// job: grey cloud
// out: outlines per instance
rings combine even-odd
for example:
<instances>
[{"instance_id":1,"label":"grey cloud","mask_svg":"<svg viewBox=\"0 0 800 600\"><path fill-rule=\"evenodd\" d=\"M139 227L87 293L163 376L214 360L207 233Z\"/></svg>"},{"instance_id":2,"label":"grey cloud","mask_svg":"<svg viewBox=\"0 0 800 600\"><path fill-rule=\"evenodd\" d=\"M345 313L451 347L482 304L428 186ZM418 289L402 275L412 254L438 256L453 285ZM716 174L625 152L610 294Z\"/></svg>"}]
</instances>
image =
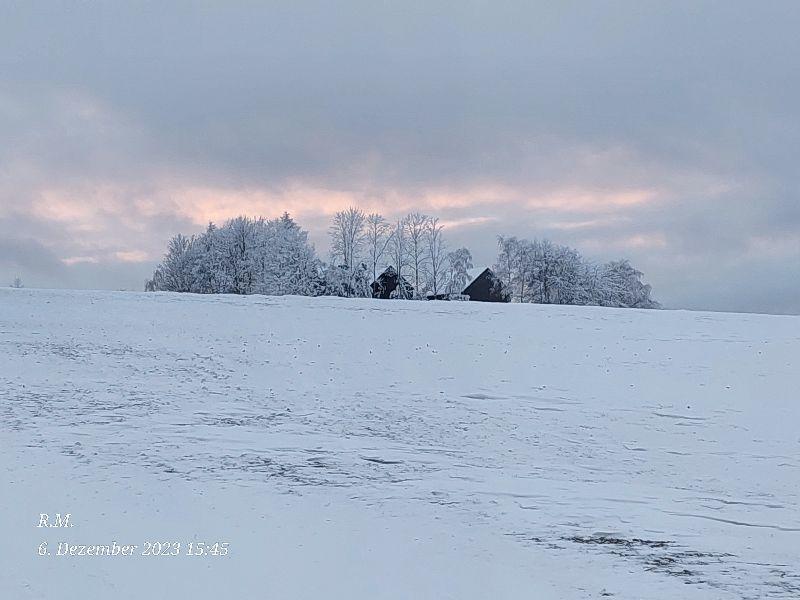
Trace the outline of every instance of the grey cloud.
<instances>
[{"instance_id":1,"label":"grey cloud","mask_svg":"<svg viewBox=\"0 0 800 600\"><path fill-rule=\"evenodd\" d=\"M161 153L191 166L240 172L243 177L271 181L292 175L333 179L357 169L365 156L378 156L376 177L394 184L481 177L517 180L552 172L552 145L628 146L646 162L690 164L701 158L706 167L727 172L753 160L748 147L771 159L772 130L792 119L800 87L790 79L800 47L795 34L800 12L795 2L773 3L754 12L748 3L686 3L625 5L617 3L561 3L554 9L513 2L500 9L488 3L452 3L437 10L426 3L393 8L383 4L354 2L345 5L309 4L303 9L286 4L104 5L64 5L64 10L38 10L16 5L27 28L8 18L3 56L9 80L22 86L44 82L91 91L157 136Z\"/></svg>"},{"instance_id":2,"label":"grey cloud","mask_svg":"<svg viewBox=\"0 0 800 600\"><path fill-rule=\"evenodd\" d=\"M8 281L21 272L34 272L38 275L49 276L61 273L63 264L54 253L45 248L35 240L22 238L6 238L0 241L0 268Z\"/></svg>"},{"instance_id":3,"label":"grey cloud","mask_svg":"<svg viewBox=\"0 0 800 600\"><path fill-rule=\"evenodd\" d=\"M102 282L102 287L109 289L141 291L154 266L152 263L123 263L117 262L93 264L89 263L65 265L56 254L35 240L27 238L7 238L0 241L0 286L10 285L16 277L20 277L26 287L91 289L98 287L98 281Z\"/></svg>"},{"instance_id":4,"label":"grey cloud","mask_svg":"<svg viewBox=\"0 0 800 600\"><path fill-rule=\"evenodd\" d=\"M493 217L493 222L451 230L452 242L472 244L481 263L491 262L495 234L546 235L604 257L619 252L618 240L635 235L664 235L665 246L624 250L649 275L659 296L678 306L786 311L766 293L752 294L744 281L758 279L766 290L777 289L799 313L798 288L762 274L780 270L799 281L800 250L790 242L800 229L800 64L800 4L787 0L755 5L750 2L523 2L291 3L16 3L5 6L0 21L0 137L0 214L24 215L40 187L114 181L125 189L120 204L148 195L150 182L165 176L217 187L277 189L294 180L374 198L393 191L409 196L440 188L466 190L475 185L499 185L533 193L567 187L595 190L656 189L659 201L612 211L613 218L592 228L552 228L563 215L503 202L440 210L442 218ZM170 214L166 198L163 215L144 217L131 210L130 223L119 224L119 210L110 211L102 225L153 248L176 230L191 231L192 223ZM752 254L752 237L788 239L783 252L769 258ZM77 232L52 231L47 246L72 253ZM48 225L40 218L12 231L37 238ZM324 224L317 217L308 223L320 247L324 247ZM110 286L107 273L97 273L97 286ZM11 231L7 216L0 230Z\"/></svg>"}]
</instances>

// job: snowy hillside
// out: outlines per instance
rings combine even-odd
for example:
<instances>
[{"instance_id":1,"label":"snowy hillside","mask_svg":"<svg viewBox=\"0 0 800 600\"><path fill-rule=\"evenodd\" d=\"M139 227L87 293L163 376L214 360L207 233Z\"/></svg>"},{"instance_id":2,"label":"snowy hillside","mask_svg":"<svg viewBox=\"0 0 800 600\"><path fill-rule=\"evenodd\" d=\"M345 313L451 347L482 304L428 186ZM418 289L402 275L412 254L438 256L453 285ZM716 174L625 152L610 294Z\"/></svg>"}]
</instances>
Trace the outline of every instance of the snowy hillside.
<instances>
[{"instance_id":1,"label":"snowy hillside","mask_svg":"<svg viewBox=\"0 0 800 600\"><path fill-rule=\"evenodd\" d=\"M12 290L0 290L0 526L4 547L0 570L0 598L198 598L415 598L656 599L799 598L800 585L800 317L468 303ZM134 556L57 556L58 545L101 545L138 544ZM188 543L229 543L227 556L187 556ZM37 528L40 513L70 513L72 528ZM178 555L140 556L145 542L181 543ZM37 555L46 540L51 556Z\"/></svg>"}]
</instances>

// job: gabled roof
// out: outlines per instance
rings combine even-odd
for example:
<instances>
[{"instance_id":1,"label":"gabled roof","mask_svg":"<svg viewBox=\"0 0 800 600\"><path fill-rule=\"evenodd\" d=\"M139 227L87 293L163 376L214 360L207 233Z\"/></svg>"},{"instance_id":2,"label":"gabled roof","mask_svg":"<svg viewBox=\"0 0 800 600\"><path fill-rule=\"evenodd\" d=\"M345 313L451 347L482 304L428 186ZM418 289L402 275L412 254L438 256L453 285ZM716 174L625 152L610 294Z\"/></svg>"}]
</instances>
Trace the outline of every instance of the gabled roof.
<instances>
[{"instance_id":1,"label":"gabled roof","mask_svg":"<svg viewBox=\"0 0 800 600\"><path fill-rule=\"evenodd\" d=\"M386 298L399 287L402 289L404 294L413 294L414 288L404 277L398 275L395 269L391 266L389 266L369 285L373 291L373 297Z\"/></svg>"},{"instance_id":2,"label":"gabled roof","mask_svg":"<svg viewBox=\"0 0 800 600\"><path fill-rule=\"evenodd\" d=\"M388 266L382 273L377 276L376 281L381 279L382 278L392 277L396 277L397 273L393 266Z\"/></svg>"},{"instance_id":3,"label":"gabled roof","mask_svg":"<svg viewBox=\"0 0 800 600\"><path fill-rule=\"evenodd\" d=\"M462 294L468 295L468 290L482 279L489 278L493 281L497 278L496 277L491 269L487 267L472 280L465 288L462 292Z\"/></svg>"}]
</instances>

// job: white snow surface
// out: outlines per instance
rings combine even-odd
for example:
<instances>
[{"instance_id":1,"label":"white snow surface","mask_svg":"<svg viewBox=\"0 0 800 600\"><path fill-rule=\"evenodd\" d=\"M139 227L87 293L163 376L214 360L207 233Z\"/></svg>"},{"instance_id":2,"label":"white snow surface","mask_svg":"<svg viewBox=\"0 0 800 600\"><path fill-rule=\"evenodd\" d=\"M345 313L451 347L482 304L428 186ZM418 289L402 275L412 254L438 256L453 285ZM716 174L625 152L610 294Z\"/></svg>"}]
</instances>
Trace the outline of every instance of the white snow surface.
<instances>
[{"instance_id":1,"label":"white snow surface","mask_svg":"<svg viewBox=\"0 0 800 600\"><path fill-rule=\"evenodd\" d=\"M657 599L800 598L800 317L531 305L23 290L0 289L0 535L0 599L256 598ZM230 543L229 556L38 557L39 543L110 544L139 544L149 541ZM39 513L71 513L71 528L37 529Z\"/></svg>"}]
</instances>

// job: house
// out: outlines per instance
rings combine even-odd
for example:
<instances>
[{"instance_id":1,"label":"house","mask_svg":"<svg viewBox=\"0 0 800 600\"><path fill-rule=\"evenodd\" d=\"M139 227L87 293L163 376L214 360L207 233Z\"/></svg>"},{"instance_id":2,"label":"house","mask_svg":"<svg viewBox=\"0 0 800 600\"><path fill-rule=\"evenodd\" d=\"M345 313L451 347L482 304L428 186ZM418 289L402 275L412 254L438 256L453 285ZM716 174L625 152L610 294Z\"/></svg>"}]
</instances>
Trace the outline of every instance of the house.
<instances>
[{"instance_id":1,"label":"house","mask_svg":"<svg viewBox=\"0 0 800 600\"><path fill-rule=\"evenodd\" d=\"M399 276L395 269L390 265L370 286L372 290L372 297L381 299L400 298L413 298L414 287L403 277Z\"/></svg>"},{"instance_id":2,"label":"house","mask_svg":"<svg viewBox=\"0 0 800 600\"><path fill-rule=\"evenodd\" d=\"M470 301L493 302L508 302L509 298L502 283L489 268L487 268L477 276L462 292L463 295L469 296Z\"/></svg>"}]
</instances>

